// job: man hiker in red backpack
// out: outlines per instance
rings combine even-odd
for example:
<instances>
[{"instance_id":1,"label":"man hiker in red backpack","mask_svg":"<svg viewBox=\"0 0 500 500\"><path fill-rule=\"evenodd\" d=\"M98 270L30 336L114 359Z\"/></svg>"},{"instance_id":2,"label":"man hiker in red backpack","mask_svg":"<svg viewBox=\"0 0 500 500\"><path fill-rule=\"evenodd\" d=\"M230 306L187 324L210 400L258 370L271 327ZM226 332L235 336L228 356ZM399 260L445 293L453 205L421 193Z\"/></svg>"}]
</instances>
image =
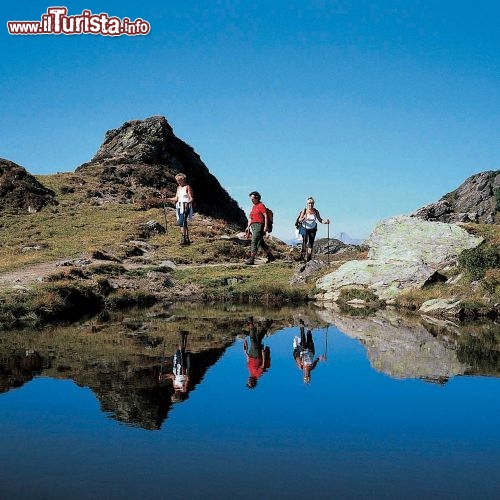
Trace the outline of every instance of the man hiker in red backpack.
<instances>
[{"instance_id":1,"label":"man hiker in red backpack","mask_svg":"<svg viewBox=\"0 0 500 500\"><path fill-rule=\"evenodd\" d=\"M251 254L249 259L245 261L245 264L252 265L255 263L255 257L259 248L263 250L267 256L267 263L274 261L275 258L271 252L269 246L265 243L264 238L265 233L268 232L268 217L266 207L261 201L261 196L257 191L252 191L249 195L253 205L250 213L249 222L246 231L251 233Z\"/></svg>"}]
</instances>

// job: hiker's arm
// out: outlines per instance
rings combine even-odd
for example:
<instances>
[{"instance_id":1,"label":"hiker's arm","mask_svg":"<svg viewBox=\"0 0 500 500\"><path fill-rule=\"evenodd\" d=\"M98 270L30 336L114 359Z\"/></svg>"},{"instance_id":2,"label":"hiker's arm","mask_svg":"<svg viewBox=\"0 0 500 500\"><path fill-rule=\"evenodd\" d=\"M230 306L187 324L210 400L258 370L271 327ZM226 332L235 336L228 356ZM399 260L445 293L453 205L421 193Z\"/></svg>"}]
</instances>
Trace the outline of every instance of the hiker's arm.
<instances>
[{"instance_id":1,"label":"hiker's arm","mask_svg":"<svg viewBox=\"0 0 500 500\"><path fill-rule=\"evenodd\" d=\"M178 195L176 190L176 193L174 197L170 197L164 198L168 201L173 203L177 203L178 199Z\"/></svg>"},{"instance_id":2,"label":"hiker's arm","mask_svg":"<svg viewBox=\"0 0 500 500\"><path fill-rule=\"evenodd\" d=\"M192 191L190 185L185 186L187 187L187 194L189 198L189 202L192 203L193 201Z\"/></svg>"},{"instance_id":3,"label":"hiker's arm","mask_svg":"<svg viewBox=\"0 0 500 500\"><path fill-rule=\"evenodd\" d=\"M311 366L311 371L315 368L320 360L320 358L316 358Z\"/></svg>"},{"instance_id":4,"label":"hiker's arm","mask_svg":"<svg viewBox=\"0 0 500 500\"><path fill-rule=\"evenodd\" d=\"M175 203L177 201L175 196L174 198L167 197L167 191L166 189L162 189L158 191L162 199L162 200Z\"/></svg>"},{"instance_id":5,"label":"hiker's arm","mask_svg":"<svg viewBox=\"0 0 500 500\"><path fill-rule=\"evenodd\" d=\"M319 211L316 211L317 219L318 219L320 223L327 224L331 223L330 222L330 220L328 218L324 219L321 218Z\"/></svg>"}]
</instances>

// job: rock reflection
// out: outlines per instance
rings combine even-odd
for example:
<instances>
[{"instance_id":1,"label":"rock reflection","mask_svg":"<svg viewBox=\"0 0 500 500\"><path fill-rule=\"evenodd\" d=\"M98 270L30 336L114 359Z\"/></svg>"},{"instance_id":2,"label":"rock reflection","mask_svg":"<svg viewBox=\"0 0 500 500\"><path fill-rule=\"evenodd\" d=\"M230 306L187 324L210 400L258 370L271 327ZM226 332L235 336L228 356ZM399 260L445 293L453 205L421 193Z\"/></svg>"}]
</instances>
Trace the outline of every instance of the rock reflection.
<instances>
[{"instance_id":1,"label":"rock reflection","mask_svg":"<svg viewBox=\"0 0 500 500\"><path fill-rule=\"evenodd\" d=\"M261 376L270 365L270 351L266 354L262 339L287 327L300 328L301 318L314 335L316 329L331 324L346 335L359 340L366 348L370 362L374 368L394 378L418 378L442 384L456 375L475 375L500 376L500 326L491 322L465 325L426 317L404 317L391 310L378 311L369 317L352 317L341 314L335 309L300 308L259 310L240 307L231 310L205 307L177 306L175 310L161 313L157 311L129 312L128 316L114 317L107 323L90 323L78 326L48 328L41 331L0 332L0 393L20 387L39 375L59 379L70 379L80 386L90 388L99 400L102 410L110 417L124 424L154 430L163 426L174 404L188 404L185 400L203 380L208 369L216 363L247 327L247 333L256 327L263 347L257 346ZM179 390L177 395L173 384L177 369L173 363L177 351L188 355L180 364L180 375L187 375L187 379L177 381ZM185 339L189 343L179 344L180 331L189 332ZM323 351L315 338L317 344L313 351ZM251 315L252 321L249 329L248 319ZM295 370L290 359L290 370Z\"/></svg>"},{"instance_id":2,"label":"rock reflection","mask_svg":"<svg viewBox=\"0 0 500 500\"><path fill-rule=\"evenodd\" d=\"M3 332L0 336L0 391L5 392L22 386L38 375L59 379L71 379L79 386L91 388L99 401L101 408L109 417L125 424L153 430L161 428L176 398L172 379L160 383L158 375L162 370L173 375L174 367L172 362L177 348L177 334L180 324L186 324L191 331L190 340L190 366L189 383L185 390L192 391L201 382L208 368L214 365L232 343L243 325L243 320L233 327L228 327L226 319L222 327L210 319L192 319L184 318L174 322L169 318L142 318L135 316L116 318L113 322L97 325L93 323L76 327L56 327L37 332L31 331Z\"/></svg>"},{"instance_id":3,"label":"rock reflection","mask_svg":"<svg viewBox=\"0 0 500 500\"><path fill-rule=\"evenodd\" d=\"M40 374L44 368L51 367L50 359L42 357L39 353L30 349L16 350L9 352L0 352L0 393L6 392L13 388L20 387L31 380L36 376Z\"/></svg>"},{"instance_id":4,"label":"rock reflection","mask_svg":"<svg viewBox=\"0 0 500 500\"><path fill-rule=\"evenodd\" d=\"M500 351L500 326L493 323L462 324L425 316L403 316L392 310L380 310L367 317L351 317L339 314L335 308L322 310L318 313L324 320L334 325L346 335L359 340L366 348L369 360L373 368L397 379L416 378L442 384L447 382L451 377L461 375L500 375L499 357Z\"/></svg>"}]
</instances>

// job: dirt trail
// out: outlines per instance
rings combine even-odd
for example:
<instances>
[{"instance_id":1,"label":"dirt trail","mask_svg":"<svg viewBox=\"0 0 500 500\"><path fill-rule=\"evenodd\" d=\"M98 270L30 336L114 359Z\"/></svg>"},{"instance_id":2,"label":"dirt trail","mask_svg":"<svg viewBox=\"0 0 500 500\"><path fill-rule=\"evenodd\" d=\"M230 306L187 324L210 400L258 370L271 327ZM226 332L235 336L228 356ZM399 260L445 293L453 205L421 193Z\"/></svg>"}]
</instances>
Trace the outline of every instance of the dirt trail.
<instances>
[{"instance_id":1,"label":"dirt trail","mask_svg":"<svg viewBox=\"0 0 500 500\"><path fill-rule=\"evenodd\" d=\"M57 261L40 263L10 272L0 273L0 286L17 285L27 285L42 281L50 275L54 273L59 269L64 268L63 261L59 260ZM210 267L225 267L227 268L244 266L242 262L227 262L223 263L197 264L179 264L175 268L182 269ZM130 263L122 263L126 269L147 266ZM262 261L256 260L256 264L253 267L259 266L265 264L265 260L263 258Z\"/></svg>"},{"instance_id":2,"label":"dirt trail","mask_svg":"<svg viewBox=\"0 0 500 500\"><path fill-rule=\"evenodd\" d=\"M56 261L52 262L46 262L9 272L0 273L0 286L18 284L22 285L34 283L40 281L56 271L61 262L62 261Z\"/></svg>"}]
</instances>

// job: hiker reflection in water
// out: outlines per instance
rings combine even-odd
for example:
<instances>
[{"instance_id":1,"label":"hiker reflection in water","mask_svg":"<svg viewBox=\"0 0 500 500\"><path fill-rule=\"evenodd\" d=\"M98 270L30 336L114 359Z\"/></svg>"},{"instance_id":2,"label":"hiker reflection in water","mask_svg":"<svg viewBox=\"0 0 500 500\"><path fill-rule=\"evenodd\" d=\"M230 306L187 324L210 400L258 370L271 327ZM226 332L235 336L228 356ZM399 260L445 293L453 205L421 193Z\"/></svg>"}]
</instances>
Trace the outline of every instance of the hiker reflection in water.
<instances>
[{"instance_id":1,"label":"hiker reflection in water","mask_svg":"<svg viewBox=\"0 0 500 500\"><path fill-rule=\"evenodd\" d=\"M293 356L298 368L302 371L304 383L310 383L311 379L311 373L320 361L326 360L326 357L322 355L318 357L315 357L315 347L311 330L307 330L307 334L305 331L305 327L303 321L299 320L300 334L300 338L296 336L293 341Z\"/></svg>"},{"instance_id":2,"label":"hiker reflection in water","mask_svg":"<svg viewBox=\"0 0 500 500\"><path fill-rule=\"evenodd\" d=\"M174 392L171 398L171 402L179 402L188 398L190 375L190 354L187 350L187 343L188 331L181 331L179 334L179 345L173 357L173 363L172 374L168 374L168 378L172 379Z\"/></svg>"},{"instance_id":3,"label":"hiker reflection in water","mask_svg":"<svg viewBox=\"0 0 500 500\"><path fill-rule=\"evenodd\" d=\"M270 367L270 351L269 347L264 347L262 340L263 340L271 323L266 321L265 326L259 329L255 325L252 317L250 317L248 321L248 326L250 341L250 345L248 345L247 339L244 340L243 349L246 357L248 370L249 370L249 377L247 381L246 386L251 389L255 388L259 379Z\"/></svg>"}]
</instances>

